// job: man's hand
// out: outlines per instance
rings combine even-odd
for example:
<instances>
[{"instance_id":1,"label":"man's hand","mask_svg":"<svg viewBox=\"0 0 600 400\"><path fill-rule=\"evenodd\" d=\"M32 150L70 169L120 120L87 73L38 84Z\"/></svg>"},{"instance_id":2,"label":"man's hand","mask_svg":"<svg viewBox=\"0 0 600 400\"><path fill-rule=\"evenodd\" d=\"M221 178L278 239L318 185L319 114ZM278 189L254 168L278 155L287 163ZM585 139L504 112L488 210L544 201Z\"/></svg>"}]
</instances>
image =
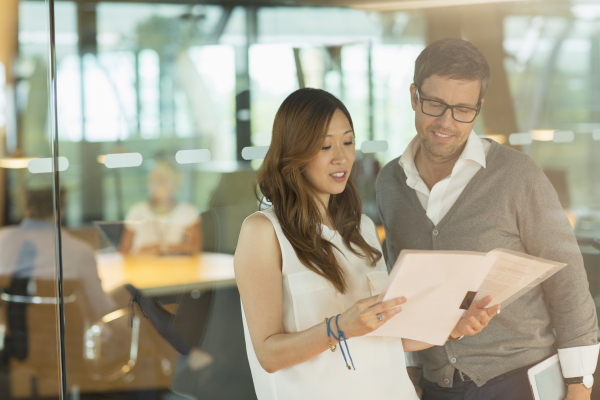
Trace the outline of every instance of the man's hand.
<instances>
[{"instance_id":1,"label":"man's hand","mask_svg":"<svg viewBox=\"0 0 600 400\"><path fill-rule=\"evenodd\" d=\"M474 301L465 315L458 323L450 335L455 338L462 336L472 336L482 331L488 324L491 319L499 312L500 308L499 304L489 308L485 308L492 300L492 296L487 296L477 301Z\"/></svg>"},{"instance_id":2,"label":"man's hand","mask_svg":"<svg viewBox=\"0 0 600 400\"><path fill-rule=\"evenodd\" d=\"M592 388L588 389L582 384L571 384L566 387L568 387L567 396L564 400L590 400L591 396Z\"/></svg>"}]
</instances>

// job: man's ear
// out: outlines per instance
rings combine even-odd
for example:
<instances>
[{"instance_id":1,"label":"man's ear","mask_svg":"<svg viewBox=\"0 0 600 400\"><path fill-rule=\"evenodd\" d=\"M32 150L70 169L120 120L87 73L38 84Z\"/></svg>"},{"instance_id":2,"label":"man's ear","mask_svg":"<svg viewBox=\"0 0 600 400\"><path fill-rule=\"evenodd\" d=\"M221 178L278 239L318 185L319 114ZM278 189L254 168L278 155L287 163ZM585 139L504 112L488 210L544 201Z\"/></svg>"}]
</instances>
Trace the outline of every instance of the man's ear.
<instances>
[{"instance_id":1,"label":"man's ear","mask_svg":"<svg viewBox=\"0 0 600 400\"><path fill-rule=\"evenodd\" d=\"M417 97L416 93L417 91L417 87L414 83L410 85L411 103L413 111L415 111L416 113L418 100Z\"/></svg>"},{"instance_id":2,"label":"man's ear","mask_svg":"<svg viewBox=\"0 0 600 400\"><path fill-rule=\"evenodd\" d=\"M485 99L483 97L480 101L479 108L481 109L483 105Z\"/></svg>"}]
</instances>

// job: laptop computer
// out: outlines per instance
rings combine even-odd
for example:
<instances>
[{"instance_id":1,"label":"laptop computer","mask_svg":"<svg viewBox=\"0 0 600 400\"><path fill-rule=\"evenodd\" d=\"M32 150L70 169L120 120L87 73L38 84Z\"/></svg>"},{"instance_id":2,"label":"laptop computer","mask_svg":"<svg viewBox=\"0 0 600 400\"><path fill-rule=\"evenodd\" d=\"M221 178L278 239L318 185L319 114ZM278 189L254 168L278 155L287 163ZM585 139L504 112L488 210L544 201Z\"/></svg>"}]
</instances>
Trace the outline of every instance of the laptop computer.
<instances>
[{"instance_id":1,"label":"laptop computer","mask_svg":"<svg viewBox=\"0 0 600 400\"><path fill-rule=\"evenodd\" d=\"M120 246L121 240L124 230L124 221L94 221L93 224L96 229L100 234L101 237L117 252Z\"/></svg>"},{"instance_id":2,"label":"laptop computer","mask_svg":"<svg viewBox=\"0 0 600 400\"><path fill-rule=\"evenodd\" d=\"M558 355L555 355L528 369L528 375L530 383L535 400L564 400L567 394L567 387L564 381Z\"/></svg>"}]
</instances>

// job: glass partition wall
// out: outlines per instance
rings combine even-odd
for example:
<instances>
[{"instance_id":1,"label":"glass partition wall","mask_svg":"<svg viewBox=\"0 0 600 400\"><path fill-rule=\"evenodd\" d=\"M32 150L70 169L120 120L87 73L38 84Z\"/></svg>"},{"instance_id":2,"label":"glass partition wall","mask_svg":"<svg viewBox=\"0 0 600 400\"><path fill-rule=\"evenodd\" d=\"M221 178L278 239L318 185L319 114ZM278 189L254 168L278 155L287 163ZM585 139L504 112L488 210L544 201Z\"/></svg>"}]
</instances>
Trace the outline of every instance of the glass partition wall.
<instances>
[{"instance_id":1,"label":"glass partition wall","mask_svg":"<svg viewBox=\"0 0 600 400\"><path fill-rule=\"evenodd\" d=\"M64 336L64 326L57 323L64 310L69 310L77 300L77 296L70 292L57 296L64 288L58 261L60 237L57 221L60 217L56 207L59 197L55 189L58 175L55 171L56 149L54 106L50 100L55 93L50 52L49 8L47 3L39 2L39 13L32 17L37 21L23 21L19 12L22 3L18 1L2 1L0 6L0 181L3 189L0 240L0 349L1 355L0 398L42 398L59 395L61 386L59 378L65 347L59 345L59 338ZM19 45L19 27L23 27L32 22L38 33L26 49Z\"/></svg>"},{"instance_id":2,"label":"glass partition wall","mask_svg":"<svg viewBox=\"0 0 600 400\"><path fill-rule=\"evenodd\" d=\"M233 272L233 257L242 221L259 207L253 193L255 174L268 145L275 111L286 96L299 87L318 87L332 92L348 106L356 130L356 180L363 202L363 211L378 224L374 185L379 168L400 155L416 133L409 92L416 57L428 43L446 36L463 36L478 46L489 60L494 78L475 132L529 154L550 178L573 225L583 253L592 294L600 299L600 252L592 241L600 236L600 33L600 8L592 1L521 2L409 10L399 0L385 10L346 7L353 2L266 4L237 2L161 2L3 0L0 4L0 179L3 185L0 242L3 284L0 298L2 366L0 385L3 399L59 398L59 354L64 354L65 399L256 399L246 354L239 297ZM64 324L58 324L57 298L63 299ZM50 48L50 8L54 17L54 43ZM56 332L60 326L66 340L59 346ZM49 65L50 50L57 56L55 64ZM56 83L56 97L49 89Z\"/></svg>"}]
</instances>

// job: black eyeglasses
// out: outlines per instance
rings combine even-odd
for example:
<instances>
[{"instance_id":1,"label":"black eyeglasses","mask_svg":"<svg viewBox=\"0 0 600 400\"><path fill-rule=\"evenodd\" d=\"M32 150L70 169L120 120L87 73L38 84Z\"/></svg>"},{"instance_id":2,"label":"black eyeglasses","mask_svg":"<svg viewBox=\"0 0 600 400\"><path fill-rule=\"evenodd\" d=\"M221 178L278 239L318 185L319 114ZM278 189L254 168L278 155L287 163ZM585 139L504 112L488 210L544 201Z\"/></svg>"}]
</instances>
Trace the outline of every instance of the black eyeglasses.
<instances>
[{"instance_id":1,"label":"black eyeglasses","mask_svg":"<svg viewBox=\"0 0 600 400\"><path fill-rule=\"evenodd\" d=\"M480 107L476 108L477 109L463 106L452 106L436 100L426 99L421 97L419 88L417 88L416 95L421 104L421 108L423 113L430 116L437 117L444 115L448 108L451 110L452 117L457 121L463 123L469 123L473 122L480 111Z\"/></svg>"}]
</instances>

